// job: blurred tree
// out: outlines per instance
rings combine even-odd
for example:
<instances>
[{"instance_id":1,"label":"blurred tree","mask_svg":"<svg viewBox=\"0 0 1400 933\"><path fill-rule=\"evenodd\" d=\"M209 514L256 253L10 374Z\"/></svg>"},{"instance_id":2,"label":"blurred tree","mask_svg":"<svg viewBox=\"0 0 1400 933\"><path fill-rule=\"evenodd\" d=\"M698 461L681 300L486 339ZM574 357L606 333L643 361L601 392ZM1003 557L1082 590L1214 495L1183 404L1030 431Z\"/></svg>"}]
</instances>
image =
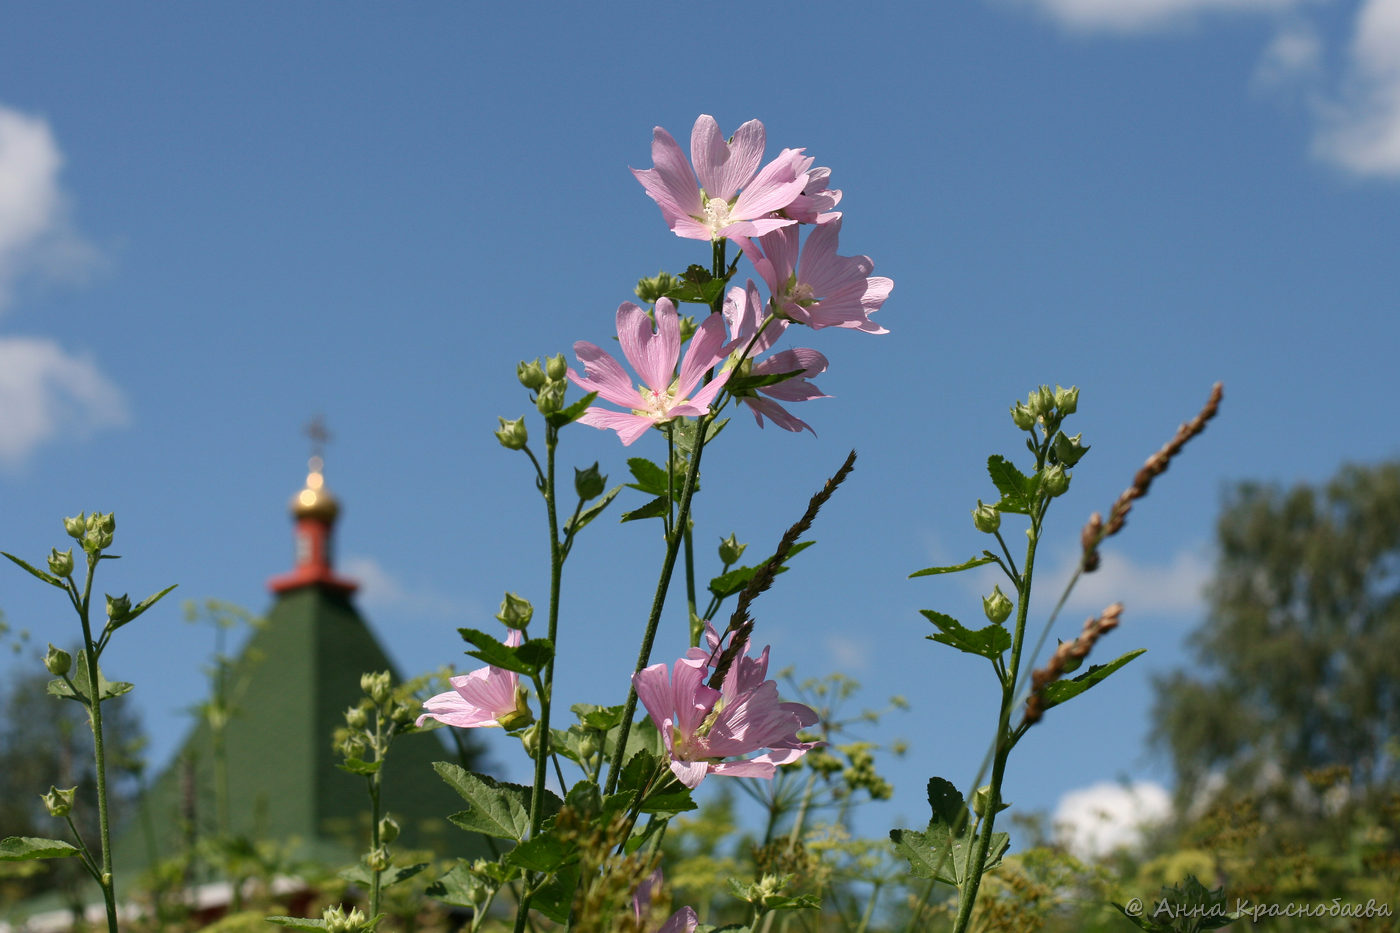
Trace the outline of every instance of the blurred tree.
<instances>
[{"instance_id":1,"label":"blurred tree","mask_svg":"<svg viewBox=\"0 0 1400 933\"><path fill-rule=\"evenodd\" d=\"M1400 680L1394 672L1400 653L1400 462L1373 466L1347 466L1322 488L1301 485L1288 490L1246 482L1229 494L1218 526L1219 562L1209 593L1209 615L1191 639L1197 667L1156 681L1154 740L1172 759L1182 800L1195 798L1211 775L1223 775L1234 788L1296 782L1308 771L1339 765L1349 770L1351 791L1377 790L1396 778L1397 738L1400 734Z\"/></svg>"},{"instance_id":2,"label":"blurred tree","mask_svg":"<svg viewBox=\"0 0 1400 933\"><path fill-rule=\"evenodd\" d=\"M97 846L98 828L92 741L85 711L78 703L48 695L45 689L52 676L41 669L9 677L0 688L0 837L15 835L71 839L65 822L48 814L40 798L51 786L79 788L73 812L74 822L92 847ZM108 785L114 823L134 810L145 738L133 706L121 698L104 705L104 729L108 753ZM0 890L14 900L56 887L73 887L87 877L75 860L56 860L37 863L8 863L15 871L0 876Z\"/></svg>"}]
</instances>

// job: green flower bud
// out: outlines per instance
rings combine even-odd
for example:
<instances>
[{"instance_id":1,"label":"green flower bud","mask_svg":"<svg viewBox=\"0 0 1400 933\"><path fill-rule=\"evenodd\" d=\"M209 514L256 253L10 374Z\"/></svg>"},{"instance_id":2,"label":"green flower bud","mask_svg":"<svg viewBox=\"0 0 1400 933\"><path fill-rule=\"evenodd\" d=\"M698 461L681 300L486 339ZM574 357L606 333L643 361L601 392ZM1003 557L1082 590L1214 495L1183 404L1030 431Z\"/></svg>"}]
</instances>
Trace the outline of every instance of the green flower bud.
<instances>
[{"instance_id":1,"label":"green flower bud","mask_svg":"<svg viewBox=\"0 0 1400 933\"><path fill-rule=\"evenodd\" d=\"M540 731L538 723L534 723L520 731L523 724L513 724L509 727L506 726L506 720L498 719L503 728L507 728L507 731L515 731L519 738L526 753L531 759L535 759L539 750L540 742Z\"/></svg>"},{"instance_id":2,"label":"green flower bud","mask_svg":"<svg viewBox=\"0 0 1400 933\"><path fill-rule=\"evenodd\" d=\"M116 598L106 594L106 612L109 620L115 625L119 625L127 621L131 615L131 605L128 595L124 594Z\"/></svg>"},{"instance_id":3,"label":"green flower bud","mask_svg":"<svg viewBox=\"0 0 1400 933\"><path fill-rule=\"evenodd\" d=\"M75 517L67 517L63 520L65 532L71 537L75 539L81 539L86 531L86 517L85 513L81 513Z\"/></svg>"},{"instance_id":4,"label":"green flower bud","mask_svg":"<svg viewBox=\"0 0 1400 933\"><path fill-rule=\"evenodd\" d=\"M114 534L115 528L115 522L114 513L109 512L101 517L100 526L101 531L108 535Z\"/></svg>"},{"instance_id":5,"label":"green flower bud","mask_svg":"<svg viewBox=\"0 0 1400 933\"><path fill-rule=\"evenodd\" d=\"M390 698L391 690L391 676L388 670L380 672L366 672L361 675L361 685L362 689L376 705L382 705Z\"/></svg>"},{"instance_id":6,"label":"green flower bud","mask_svg":"<svg viewBox=\"0 0 1400 933\"><path fill-rule=\"evenodd\" d=\"M380 820L379 827L380 842L384 845L392 844L398 837L400 832L400 825L391 817L387 815Z\"/></svg>"},{"instance_id":7,"label":"green flower bud","mask_svg":"<svg viewBox=\"0 0 1400 933\"><path fill-rule=\"evenodd\" d=\"M599 474L599 465L596 461L592 466L582 470L575 468L575 490L581 501L588 501L601 495L606 485L606 477Z\"/></svg>"},{"instance_id":8,"label":"green flower bud","mask_svg":"<svg viewBox=\"0 0 1400 933\"><path fill-rule=\"evenodd\" d=\"M640 279L635 288L635 293L640 300L646 303L653 303L665 295L679 283L676 277L662 270L654 277Z\"/></svg>"},{"instance_id":9,"label":"green flower bud","mask_svg":"<svg viewBox=\"0 0 1400 933\"><path fill-rule=\"evenodd\" d=\"M684 343L688 342L698 330L698 326L693 316L685 315L680 318L679 325L680 340Z\"/></svg>"},{"instance_id":10,"label":"green flower bud","mask_svg":"<svg viewBox=\"0 0 1400 933\"><path fill-rule=\"evenodd\" d=\"M1053 448L1056 459L1067 469L1074 467L1090 448L1081 444L1082 434L1077 434L1072 437L1068 437L1062 433L1058 433L1055 438Z\"/></svg>"},{"instance_id":11,"label":"green flower bud","mask_svg":"<svg viewBox=\"0 0 1400 933\"><path fill-rule=\"evenodd\" d=\"M54 547L48 559L48 565L50 572L61 578L67 578L72 574L73 566L72 548L64 552L59 552Z\"/></svg>"},{"instance_id":12,"label":"green flower bud","mask_svg":"<svg viewBox=\"0 0 1400 933\"><path fill-rule=\"evenodd\" d=\"M978 818L985 818L991 805L992 797L990 785L985 785L974 792L971 805L974 812ZM998 803L995 808L997 813L1010 807L1010 803Z\"/></svg>"},{"instance_id":13,"label":"green flower bud","mask_svg":"<svg viewBox=\"0 0 1400 933\"><path fill-rule=\"evenodd\" d=\"M71 668L72 659L69 653L57 648L50 643L48 647L48 651L44 658L44 664L49 673L60 677L68 673Z\"/></svg>"},{"instance_id":14,"label":"green flower bud","mask_svg":"<svg viewBox=\"0 0 1400 933\"><path fill-rule=\"evenodd\" d=\"M367 866L373 871L383 872L390 866L390 860L387 848L382 845L367 854L366 859Z\"/></svg>"},{"instance_id":15,"label":"green flower bud","mask_svg":"<svg viewBox=\"0 0 1400 933\"><path fill-rule=\"evenodd\" d=\"M549 381L539 391L536 398L536 405L539 412L544 415L556 413L564 407L564 398L567 387L567 383L560 381Z\"/></svg>"},{"instance_id":16,"label":"green flower bud","mask_svg":"<svg viewBox=\"0 0 1400 933\"><path fill-rule=\"evenodd\" d=\"M66 789L59 789L51 785L50 791L40 796L49 815L55 817L62 817L68 815L72 810L74 804L77 786Z\"/></svg>"},{"instance_id":17,"label":"green flower bud","mask_svg":"<svg viewBox=\"0 0 1400 933\"><path fill-rule=\"evenodd\" d=\"M992 534L998 531L1001 519L999 510L994 506L983 504L979 498L977 507L972 513L976 529L984 533Z\"/></svg>"},{"instance_id":18,"label":"green flower bud","mask_svg":"<svg viewBox=\"0 0 1400 933\"><path fill-rule=\"evenodd\" d=\"M524 387L531 390L537 390L543 386L547 380L546 374L537 359L528 363L521 361L517 366L517 378Z\"/></svg>"},{"instance_id":19,"label":"green flower bud","mask_svg":"<svg viewBox=\"0 0 1400 933\"><path fill-rule=\"evenodd\" d=\"M323 912L322 917L327 933L363 933L367 925L366 915L356 907L347 912L339 905L326 908Z\"/></svg>"},{"instance_id":20,"label":"green flower bud","mask_svg":"<svg viewBox=\"0 0 1400 933\"><path fill-rule=\"evenodd\" d=\"M502 446L511 450L521 450L528 444L528 431L525 424L524 416L514 420L510 421L498 416L500 427L495 431L495 435Z\"/></svg>"},{"instance_id":21,"label":"green flower bud","mask_svg":"<svg viewBox=\"0 0 1400 933\"><path fill-rule=\"evenodd\" d=\"M1046 468L1042 476L1043 488L1050 497L1057 497L1063 494L1069 488L1070 476L1059 463Z\"/></svg>"},{"instance_id":22,"label":"green flower bud","mask_svg":"<svg viewBox=\"0 0 1400 933\"><path fill-rule=\"evenodd\" d=\"M597 754L601 747L601 743L596 733L590 730L579 738L577 747L580 757L586 761L590 760Z\"/></svg>"},{"instance_id":23,"label":"green flower bud","mask_svg":"<svg viewBox=\"0 0 1400 933\"><path fill-rule=\"evenodd\" d=\"M1055 396L1048 386L1042 385L1030 395L1034 400L1031 404L1031 408L1039 416L1048 416L1055 409Z\"/></svg>"},{"instance_id":24,"label":"green flower bud","mask_svg":"<svg viewBox=\"0 0 1400 933\"><path fill-rule=\"evenodd\" d=\"M738 542L735 536L732 532L729 537L722 540L719 546L719 557L723 565L727 566L737 563L748 545Z\"/></svg>"},{"instance_id":25,"label":"green flower bud","mask_svg":"<svg viewBox=\"0 0 1400 933\"><path fill-rule=\"evenodd\" d=\"M351 729L358 730L362 730L366 728L368 724L368 713L363 707L355 706L347 709L345 713L345 719L347 724Z\"/></svg>"},{"instance_id":26,"label":"green flower bud","mask_svg":"<svg viewBox=\"0 0 1400 933\"><path fill-rule=\"evenodd\" d=\"M1018 429L1025 430L1029 430L1033 428L1036 422L1036 416L1027 405L1018 402L1012 406L1011 411L1012 418L1015 425Z\"/></svg>"},{"instance_id":27,"label":"green flower bud","mask_svg":"<svg viewBox=\"0 0 1400 933\"><path fill-rule=\"evenodd\" d=\"M511 592L507 592L504 597L496 616L497 620L501 622L508 628L525 630L532 618L533 608L530 601Z\"/></svg>"},{"instance_id":28,"label":"green flower bud","mask_svg":"<svg viewBox=\"0 0 1400 933\"><path fill-rule=\"evenodd\" d=\"M1001 592L999 586L994 586L994 592L987 596L983 597L984 612L989 620L997 624L1004 623L1010 615L1013 608L1013 603L1006 595Z\"/></svg>"},{"instance_id":29,"label":"green flower bud","mask_svg":"<svg viewBox=\"0 0 1400 933\"><path fill-rule=\"evenodd\" d=\"M1073 414L1077 409L1077 402L1079 391L1077 387L1065 389L1056 384L1053 396L1055 407L1061 416L1067 416Z\"/></svg>"},{"instance_id":30,"label":"green flower bud","mask_svg":"<svg viewBox=\"0 0 1400 933\"><path fill-rule=\"evenodd\" d=\"M545 371L549 380L556 381L564 380L568 369L568 365L564 354L560 353L554 356L546 358L545 365Z\"/></svg>"}]
</instances>

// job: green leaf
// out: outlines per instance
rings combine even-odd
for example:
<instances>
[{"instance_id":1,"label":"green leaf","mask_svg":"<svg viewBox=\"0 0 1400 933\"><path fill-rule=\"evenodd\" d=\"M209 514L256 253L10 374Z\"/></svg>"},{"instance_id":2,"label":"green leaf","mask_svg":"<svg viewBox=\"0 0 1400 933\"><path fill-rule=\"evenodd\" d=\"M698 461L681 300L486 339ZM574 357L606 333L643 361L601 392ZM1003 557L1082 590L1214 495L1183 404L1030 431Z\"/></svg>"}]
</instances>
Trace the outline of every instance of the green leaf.
<instances>
[{"instance_id":1,"label":"green leaf","mask_svg":"<svg viewBox=\"0 0 1400 933\"><path fill-rule=\"evenodd\" d=\"M1143 653L1147 649L1138 649L1127 653L1111 662L1103 665L1093 665L1083 673L1069 680L1056 681L1046 685L1042 692L1042 708L1047 709L1065 702L1086 691Z\"/></svg>"},{"instance_id":2,"label":"green leaf","mask_svg":"<svg viewBox=\"0 0 1400 933\"><path fill-rule=\"evenodd\" d=\"M666 292L665 296L676 302L697 303L711 305L722 292L727 282L727 277L716 279L708 269L693 263L679 278L678 283Z\"/></svg>"},{"instance_id":3,"label":"green leaf","mask_svg":"<svg viewBox=\"0 0 1400 933\"><path fill-rule=\"evenodd\" d=\"M287 916L269 916L264 918L266 922L297 930L326 930L326 924L323 919L311 919Z\"/></svg>"},{"instance_id":4,"label":"green leaf","mask_svg":"<svg viewBox=\"0 0 1400 933\"><path fill-rule=\"evenodd\" d=\"M959 572L995 562L996 558L989 555L972 558L961 564L949 566L938 566L926 568L910 574L909 578L919 577L939 574Z\"/></svg>"},{"instance_id":5,"label":"green leaf","mask_svg":"<svg viewBox=\"0 0 1400 933\"><path fill-rule=\"evenodd\" d=\"M469 772L457 765L446 762L434 762L434 770L470 805L469 809L450 816L449 820L461 828L495 837L520 841L526 837L530 826L529 811L531 788L521 785L502 783L490 777ZM561 801L553 794L546 791L545 802L546 814L557 811Z\"/></svg>"},{"instance_id":6,"label":"green leaf","mask_svg":"<svg viewBox=\"0 0 1400 933\"><path fill-rule=\"evenodd\" d=\"M339 769L353 774L370 775L377 773L382 765L382 761L365 761L357 758L349 757L337 765Z\"/></svg>"},{"instance_id":7,"label":"green leaf","mask_svg":"<svg viewBox=\"0 0 1400 933\"><path fill-rule=\"evenodd\" d=\"M789 372L764 374L754 376L732 377L726 384L726 390L737 396L756 389L776 384L801 375L807 370L800 369Z\"/></svg>"},{"instance_id":8,"label":"green leaf","mask_svg":"<svg viewBox=\"0 0 1400 933\"><path fill-rule=\"evenodd\" d=\"M545 831L518 845L505 855L503 860L505 864L522 868L529 871L554 872L575 859L577 855L575 847L567 843L552 832Z\"/></svg>"},{"instance_id":9,"label":"green leaf","mask_svg":"<svg viewBox=\"0 0 1400 933\"><path fill-rule=\"evenodd\" d=\"M621 523L650 518L661 517L667 513L668 501L665 496L659 496L639 508L623 513L620 518Z\"/></svg>"},{"instance_id":10,"label":"green leaf","mask_svg":"<svg viewBox=\"0 0 1400 933\"><path fill-rule=\"evenodd\" d=\"M622 487L618 486L607 492L598 502L579 513L577 519L571 518L565 522L563 529L566 535L575 534L588 524L604 510L618 494Z\"/></svg>"},{"instance_id":11,"label":"green leaf","mask_svg":"<svg viewBox=\"0 0 1400 933\"><path fill-rule=\"evenodd\" d=\"M80 854L79 850L69 843L61 840L36 837L24 837L12 836L0 840L0 861L24 861L42 859L72 857Z\"/></svg>"},{"instance_id":12,"label":"green leaf","mask_svg":"<svg viewBox=\"0 0 1400 933\"><path fill-rule=\"evenodd\" d=\"M690 790L683 787L677 790L663 793L653 793L646 798L641 807L641 812L669 818L680 813L695 810L698 805L693 801Z\"/></svg>"},{"instance_id":13,"label":"green leaf","mask_svg":"<svg viewBox=\"0 0 1400 933\"><path fill-rule=\"evenodd\" d=\"M7 552L0 552L7 558L40 580L67 591L67 587L61 579L45 571L40 570L21 559Z\"/></svg>"},{"instance_id":14,"label":"green leaf","mask_svg":"<svg viewBox=\"0 0 1400 933\"><path fill-rule=\"evenodd\" d=\"M722 600L740 592L760 570L762 565L757 566L745 566L734 568L712 579L708 587L710 592L717 598ZM788 572L787 560L816 543L813 539L797 543L791 548L783 565L775 571L775 575Z\"/></svg>"},{"instance_id":15,"label":"green leaf","mask_svg":"<svg viewBox=\"0 0 1400 933\"><path fill-rule=\"evenodd\" d=\"M551 877L536 893L532 905L546 917L560 924L565 923L568 919L575 891L578 885L580 872L577 861L565 866Z\"/></svg>"},{"instance_id":16,"label":"green leaf","mask_svg":"<svg viewBox=\"0 0 1400 933\"><path fill-rule=\"evenodd\" d=\"M129 623L149 609L162 598L176 588L179 584L172 584L159 592L148 597L132 608L128 616L113 628L118 628Z\"/></svg>"},{"instance_id":17,"label":"green leaf","mask_svg":"<svg viewBox=\"0 0 1400 933\"><path fill-rule=\"evenodd\" d=\"M919 611L941 631L937 634L925 636L931 640L953 647L961 651L995 660L1011 647L1011 634L1002 626L995 623L977 630L970 630L948 615L929 610Z\"/></svg>"},{"instance_id":18,"label":"green leaf","mask_svg":"<svg viewBox=\"0 0 1400 933\"><path fill-rule=\"evenodd\" d=\"M957 886L967 877L975 843L971 820L962 797L950 783L940 778L931 778L927 791L933 816L924 832L905 829L890 830L890 837L898 853L906 858L914 875ZM990 871L998 865L1009 846L1009 834L993 832L982 871ZM954 828L960 821L962 825L955 833Z\"/></svg>"},{"instance_id":19,"label":"green leaf","mask_svg":"<svg viewBox=\"0 0 1400 933\"><path fill-rule=\"evenodd\" d=\"M478 870L474 870L472 863L461 859L453 868L427 887L425 894L446 904L482 910L493 894L514 872L497 863L482 863Z\"/></svg>"},{"instance_id":20,"label":"green leaf","mask_svg":"<svg viewBox=\"0 0 1400 933\"><path fill-rule=\"evenodd\" d=\"M992 481L1003 497L996 507L999 511L1027 514L1032 507L1036 480L1023 474L1005 458L994 454L988 461L988 471Z\"/></svg>"},{"instance_id":21,"label":"green leaf","mask_svg":"<svg viewBox=\"0 0 1400 933\"><path fill-rule=\"evenodd\" d=\"M397 884L418 874L430 865L425 862L381 873L381 887L387 887ZM369 888L372 883L372 871L365 865L361 863L336 873L339 878Z\"/></svg>"},{"instance_id":22,"label":"green leaf","mask_svg":"<svg viewBox=\"0 0 1400 933\"><path fill-rule=\"evenodd\" d=\"M50 681L46 692L53 696L71 699L86 704L91 701L91 692L85 649L79 651L74 659L69 678L73 685L61 678ZM109 682L98 666L98 703L130 692L134 688L133 684L125 682Z\"/></svg>"},{"instance_id":23,"label":"green leaf","mask_svg":"<svg viewBox=\"0 0 1400 933\"><path fill-rule=\"evenodd\" d=\"M660 466L645 458L640 457L628 458L627 464L637 483L628 484L629 488L637 489L655 496L665 496L667 492L667 475L665 470Z\"/></svg>"},{"instance_id":24,"label":"green leaf","mask_svg":"<svg viewBox=\"0 0 1400 933\"><path fill-rule=\"evenodd\" d=\"M463 639L474 646L476 650L466 651L468 655L484 661L489 665L513 672L534 676L548 663L553 654L553 646L549 640L532 638L518 646L507 646L491 635L476 629L460 628L459 633Z\"/></svg>"},{"instance_id":25,"label":"green leaf","mask_svg":"<svg viewBox=\"0 0 1400 933\"><path fill-rule=\"evenodd\" d=\"M597 397L598 392L591 392L560 411L547 415L546 420L551 427L560 428L580 418Z\"/></svg>"},{"instance_id":26,"label":"green leaf","mask_svg":"<svg viewBox=\"0 0 1400 933\"><path fill-rule=\"evenodd\" d=\"M614 728L621 723L625 707L621 705L605 707L582 703L576 703L570 707L584 727L604 731Z\"/></svg>"}]
</instances>

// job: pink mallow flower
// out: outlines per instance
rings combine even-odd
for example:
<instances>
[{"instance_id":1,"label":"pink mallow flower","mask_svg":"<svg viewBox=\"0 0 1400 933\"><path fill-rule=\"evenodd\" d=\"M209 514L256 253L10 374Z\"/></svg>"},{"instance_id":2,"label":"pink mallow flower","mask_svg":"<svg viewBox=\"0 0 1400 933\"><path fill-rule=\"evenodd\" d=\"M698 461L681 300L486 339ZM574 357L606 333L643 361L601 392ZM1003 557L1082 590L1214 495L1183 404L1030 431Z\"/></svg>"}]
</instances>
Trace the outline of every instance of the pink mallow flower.
<instances>
[{"instance_id":1,"label":"pink mallow flower","mask_svg":"<svg viewBox=\"0 0 1400 933\"><path fill-rule=\"evenodd\" d=\"M797 222L796 218L776 216L812 187L814 192L799 204L804 215L836 203L822 181L810 179L808 171L813 161L799 150L785 149L759 172L758 168L767 141L763 123L753 119L742 125L727 142L713 117L701 114L694 125L691 137L692 170L675 139L661 127L654 128L652 148L653 169L631 170L652 199L656 201L673 233L681 237L715 241L729 237L754 237Z\"/></svg>"},{"instance_id":2,"label":"pink mallow flower","mask_svg":"<svg viewBox=\"0 0 1400 933\"><path fill-rule=\"evenodd\" d=\"M821 743L798 742L797 731L819 721L816 712L802 704L780 702L775 681L765 679L768 661L768 647L758 659L746 658L744 645L718 691L704 683L720 652L691 648L685 657L674 662L669 678L664 663L650 666L632 676L635 690L662 736L673 774L687 787L694 788L709 774L772 779L778 765L791 763ZM752 758L729 762L723 760L763 749L770 751ZM717 649L719 642L710 626L708 635Z\"/></svg>"},{"instance_id":3,"label":"pink mallow flower","mask_svg":"<svg viewBox=\"0 0 1400 933\"><path fill-rule=\"evenodd\" d=\"M763 360L754 360L774 344L790 323L784 319L775 319L759 334L759 327L764 316L764 306L757 287L751 279L745 288L733 287L726 298L723 314L730 329L732 360L748 348L748 357L734 370L745 377L790 373L799 373L780 382L739 393L737 397L752 410L759 426L763 427L765 415L784 430L815 432L807 423L789 413L777 400L795 402L829 397L807 379L827 371L827 358L815 349L799 348L781 351Z\"/></svg>"},{"instance_id":4,"label":"pink mallow flower","mask_svg":"<svg viewBox=\"0 0 1400 933\"><path fill-rule=\"evenodd\" d=\"M420 727L426 719L431 718L451 726L462 728L488 727L521 728L534 721L526 697L526 691L516 673L493 666L488 666L463 675L449 678L453 690L433 696L423 703L423 712L415 722ZM514 648L522 643L522 631L511 629L504 643Z\"/></svg>"},{"instance_id":5,"label":"pink mallow flower","mask_svg":"<svg viewBox=\"0 0 1400 933\"><path fill-rule=\"evenodd\" d=\"M841 222L838 218L813 228L799 254L798 228L794 226L773 231L759 238L760 253L751 242L741 242L772 294L773 307L780 315L815 329L833 326L880 334L889 332L870 320L870 315L879 310L891 292L894 283L889 278L872 276L873 262L868 256L842 257L836 253Z\"/></svg>"},{"instance_id":6,"label":"pink mallow flower","mask_svg":"<svg viewBox=\"0 0 1400 933\"><path fill-rule=\"evenodd\" d=\"M632 912L638 929L642 929L642 925L648 919L655 890L660 887L663 878L661 869L657 868L639 886L632 899ZM698 916L692 907L688 906L676 911L655 933L693 933L699 923Z\"/></svg>"},{"instance_id":7,"label":"pink mallow flower","mask_svg":"<svg viewBox=\"0 0 1400 933\"><path fill-rule=\"evenodd\" d=\"M622 413L597 406L589 407L579 422L603 429L615 429L624 445L630 445L651 427L664 424L676 418L703 416L728 379L728 372L719 372L711 382L694 391L706 372L724 358L725 331L720 315L708 315L693 334L677 376L676 367L680 352L679 316L671 300L662 297L655 305L655 326L645 311L631 302L622 303L616 314L618 338L626 358L643 382L635 386L620 364L607 352L587 341L577 341L573 349L586 370L584 376L569 368L567 377L586 392L597 392L599 397L629 410Z\"/></svg>"}]
</instances>

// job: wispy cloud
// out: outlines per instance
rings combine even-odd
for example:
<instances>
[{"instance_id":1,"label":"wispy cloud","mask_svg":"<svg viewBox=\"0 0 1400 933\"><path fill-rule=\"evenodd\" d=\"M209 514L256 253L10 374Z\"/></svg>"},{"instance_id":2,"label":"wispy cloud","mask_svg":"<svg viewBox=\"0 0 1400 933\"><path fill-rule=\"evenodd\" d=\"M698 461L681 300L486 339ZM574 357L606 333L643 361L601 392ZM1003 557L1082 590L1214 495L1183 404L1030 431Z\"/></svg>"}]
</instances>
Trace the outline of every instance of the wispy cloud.
<instances>
[{"instance_id":1,"label":"wispy cloud","mask_svg":"<svg viewBox=\"0 0 1400 933\"><path fill-rule=\"evenodd\" d=\"M0 312L13 303L16 287L23 278L60 279L82 275L94 266L98 253L74 230L69 220L68 200L58 181L63 158L47 122L0 105ZM96 429L124 424L128 419L127 405L120 391L102 372L91 356L71 353L46 337L0 337L0 464L13 465L24 461L39 445L56 438L84 438Z\"/></svg>"},{"instance_id":2,"label":"wispy cloud","mask_svg":"<svg viewBox=\"0 0 1400 933\"><path fill-rule=\"evenodd\" d=\"M0 311L12 302L15 285L25 274L57 279L77 276L89 271L98 260L98 252L75 231L69 219L68 199L58 181L63 158L47 122L0 105Z\"/></svg>"},{"instance_id":3,"label":"wispy cloud","mask_svg":"<svg viewBox=\"0 0 1400 933\"><path fill-rule=\"evenodd\" d=\"M0 462L11 465L21 462L39 445L61 435L70 438L84 438L97 429L125 424L129 416L121 391L108 380L89 356L69 354L51 339L27 337L0 337Z\"/></svg>"},{"instance_id":4,"label":"wispy cloud","mask_svg":"<svg viewBox=\"0 0 1400 933\"><path fill-rule=\"evenodd\" d=\"M406 583L399 574L388 569L377 559L367 556L351 556L342 561L341 573L359 582L358 600L366 609L384 611L436 620L454 620L463 625L479 623L488 616L480 607L446 595L420 583Z\"/></svg>"},{"instance_id":5,"label":"wispy cloud","mask_svg":"<svg viewBox=\"0 0 1400 933\"><path fill-rule=\"evenodd\" d=\"M1227 14L1260 16L1273 25L1273 36L1259 53L1253 80L1257 87L1298 94L1314 120L1312 151L1315 156L1359 176L1400 178L1400 0L1363 0L1356 4L1349 42L1331 49L1310 17L1324 4L1318 0L1013 0L1019 6L1035 10L1074 33L1125 35L1174 30L1187 23L1205 26Z\"/></svg>"},{"instance_id":6,"label":"wispy cloud","mask_svg":"<svg viewBox=\"0 0 1400 933\"><path fill-rule=\"evenodd\" d=\"M1164 787L1150 780L1125 784L1104 782L1066 793L1059 800L1052 818L1056 840L1080 858L1091 859L1101 857L1121 848L1133 848L1141 843L1145 829L1166 819L1171 813L1170 796Z\"/></svg>"},{"instance_id":7,"label":"wispy cloud","mask_svg":"<svg viewBox=\"0 0 1400 933\"><path fill-rule=\"evenodd\" d=\"M1021 4L1037 8L1067 28L1079 31L1134 33L1179 26L1210 14L1275 12L1297 6L1299 0L1019 0Z\"/></svg>"}]
</instances>

